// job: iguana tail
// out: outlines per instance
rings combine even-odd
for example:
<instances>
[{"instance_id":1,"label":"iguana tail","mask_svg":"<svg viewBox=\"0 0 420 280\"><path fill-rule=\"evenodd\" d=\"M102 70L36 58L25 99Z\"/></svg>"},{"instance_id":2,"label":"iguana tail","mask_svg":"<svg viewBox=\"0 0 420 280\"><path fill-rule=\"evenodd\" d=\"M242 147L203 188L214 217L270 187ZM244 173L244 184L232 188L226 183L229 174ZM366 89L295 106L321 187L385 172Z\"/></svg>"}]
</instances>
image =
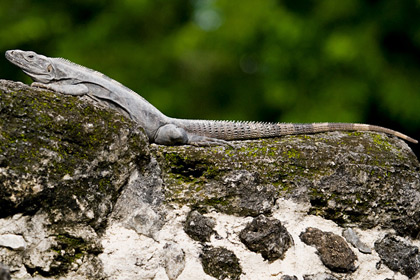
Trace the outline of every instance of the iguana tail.
<instances>
[{"instance_id":1,"label":"iguana tail","mask_svg":"<svg viewBox=\"0 0 420 280\"><path fill-rule=\"evenodd\" d=\"M304 124L282 123L247 122L223 121L195 120L180 120L178 119L176 124L182 127L187 131L193 134L226 140L238 140L253 139L275 137L286 135L309 134L322 132L339 131L365 131L380 132L395 136L413 143L418 143L418 141L402 133L386 128L380 126L354 123L312 123Z\"/></svg>"}]
</instances>

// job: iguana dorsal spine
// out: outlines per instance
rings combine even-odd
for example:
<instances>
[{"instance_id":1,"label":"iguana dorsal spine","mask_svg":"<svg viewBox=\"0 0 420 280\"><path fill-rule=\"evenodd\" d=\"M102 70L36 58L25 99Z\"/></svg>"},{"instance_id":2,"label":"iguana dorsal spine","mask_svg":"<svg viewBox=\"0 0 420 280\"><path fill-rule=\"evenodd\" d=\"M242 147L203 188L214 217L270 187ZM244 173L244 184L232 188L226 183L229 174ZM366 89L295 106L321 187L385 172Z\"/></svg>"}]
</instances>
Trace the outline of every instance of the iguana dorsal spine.
<instances>
[{"instance_id":1,"label":"iguana dorsal spine","mask_svg":"<svg viewBox=\"0 0 420 280\"><path fill-rule=\"evenodd\" d=\"M52 58L37 54L31 51L10 50L5 53L8 60L19 67L34 80L33 86L49 89L60 93L74 95L90 95L97 99L106 101L119 111L126 114L144 128L150 142L165 145L182 145L187 144L199 146L226 145L228 140L239 140L275 137L286 135L304 134L333 131L372 131L386 133L417 144L415 139L394 130L374 125L351 123L321 123L303 124L281 123L246 122L178 119L167 117L145 99L138 94L118 82L99 72L77 64L62 58Z\"/></svg>"}]
</instances>

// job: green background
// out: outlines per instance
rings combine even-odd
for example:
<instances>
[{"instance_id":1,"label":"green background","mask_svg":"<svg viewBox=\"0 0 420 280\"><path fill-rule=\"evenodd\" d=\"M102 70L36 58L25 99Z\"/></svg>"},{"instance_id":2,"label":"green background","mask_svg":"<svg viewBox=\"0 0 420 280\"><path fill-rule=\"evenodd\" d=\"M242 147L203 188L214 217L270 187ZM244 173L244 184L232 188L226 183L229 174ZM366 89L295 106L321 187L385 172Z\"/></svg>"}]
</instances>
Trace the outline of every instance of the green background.
<instances>
[{"instance_id":1,"label":"green background","mask_svg":"<svg viewBox=\"0 0 420 280\"><path fill-rule=\"evenodd\" d=\"M104 73L129 87L147 99L165 114L174 117L189 118L298 122L362 122L380 125L397 130L420 139L420 0L346 0L342 1L332 0L276 0L193 0L189 1L149 0L84 0L58 1L0 0L0 50L13 49L32 50L50 57L62 57ZM0 78L30 83L30 79L1 57Z\"/></svg>"}]
</instances>

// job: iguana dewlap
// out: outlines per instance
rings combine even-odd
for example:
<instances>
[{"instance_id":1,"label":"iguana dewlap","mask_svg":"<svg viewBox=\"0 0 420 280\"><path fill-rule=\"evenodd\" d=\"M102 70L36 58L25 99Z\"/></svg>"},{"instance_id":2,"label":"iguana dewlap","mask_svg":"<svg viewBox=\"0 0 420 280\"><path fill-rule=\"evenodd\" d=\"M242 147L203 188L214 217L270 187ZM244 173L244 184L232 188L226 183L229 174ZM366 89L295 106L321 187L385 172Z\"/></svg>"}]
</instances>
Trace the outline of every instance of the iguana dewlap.
<instances>
[{"instance_id":1,"label":"iguana dewlap","mask_svg":"<svg viewBox=\"0 0 420 280\"><path fill-rule=\"evenodd\" d=\"M100 100L104 100L114 105L121 111L126 113L144 128L150 142L165 145L182 145L187 144L199 146L220 145L227 144L226 140L238 140L276 137L284 135L305 134L332 131L370 131L381 132L396 136L414 143L418 141L394 130L378 126L365 124L345 123L322 123L302 124L280 123L245 122L179 119L167 117L142 97L125 86L101 73L79 65L62 58L50 58L31 51L10 50L5 53L8 60L19 67L34 80L33 86L49 89L60 93L74 95L89 95Z\"/></svg>"}]
</instances>

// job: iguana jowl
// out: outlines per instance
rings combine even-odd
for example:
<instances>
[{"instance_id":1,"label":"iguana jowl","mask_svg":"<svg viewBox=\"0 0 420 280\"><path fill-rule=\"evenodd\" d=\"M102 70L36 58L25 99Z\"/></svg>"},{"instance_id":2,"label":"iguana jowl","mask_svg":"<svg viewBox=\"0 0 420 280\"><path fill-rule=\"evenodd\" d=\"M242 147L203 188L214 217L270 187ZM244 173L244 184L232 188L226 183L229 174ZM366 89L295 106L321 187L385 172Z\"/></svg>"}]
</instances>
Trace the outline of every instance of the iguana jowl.
<instances>
[{"instance_id":1,"label":"iguana jowl","mask_svg":"<svg viewBox=\"0 0 420 280\"><path fill-rule=\"evenodd\" d=\"M280 123L245 122L179 119L167 117L142 97L125 86L101 73L79 65L62 58L50 58L31 51L10 50L5 53L8 60L19 67L34 80L33 86L49 89L60 93L74 95L89 95L112 104L120 111L127 113L130 117L144 128L150 142L165 145L182 145L187 144L201 146L227 144L226 140L241 140L274 137L285 135L304 134L333 131L370 131L381 132L396 136L414 143L418 141L394 130L378 126L365 124L345 123L322 123L302 124Z\"/></svg>"}]
</instances>

